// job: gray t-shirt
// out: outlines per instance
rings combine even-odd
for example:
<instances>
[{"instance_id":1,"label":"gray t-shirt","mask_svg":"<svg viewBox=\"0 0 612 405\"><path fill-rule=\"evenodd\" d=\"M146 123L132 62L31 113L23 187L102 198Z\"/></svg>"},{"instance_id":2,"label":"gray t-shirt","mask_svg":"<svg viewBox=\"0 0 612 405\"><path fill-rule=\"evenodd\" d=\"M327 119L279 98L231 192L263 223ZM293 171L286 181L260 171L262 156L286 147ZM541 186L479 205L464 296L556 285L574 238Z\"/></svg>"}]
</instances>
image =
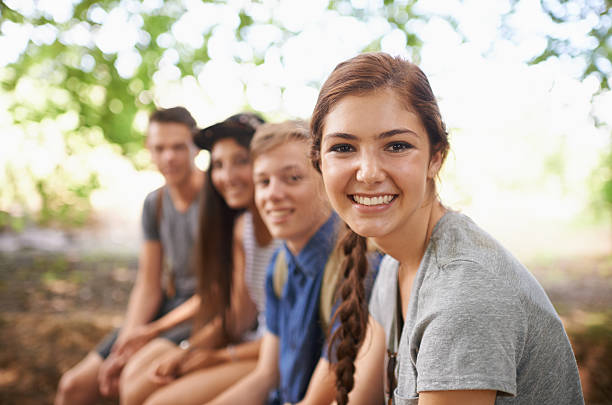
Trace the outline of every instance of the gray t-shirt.
<instances>
[{"instance_id":1,"label":"gray t-shirt","mask_svg":"<svg viewBox=\"0 0 612 405\"><path fill-rule=\"evenodd\" d=\"M487 389L499 391L494 404L584 404L575 357L560 319L541 286L523 265L496 241L465 215L448 211L436 225L413 283L408 309L400 338L394 332L401 323L401 311L398 306L397 260L387 256L383 259L370 303L370 313L382 325L386 333L388 349L397 353L397 387L394 393L395 405L418 404L418 391Z\"/></svg>"},{"instance_id":2,"label":"gray t-shirt","mask_svg":"<svg viewBox=\"0 0 612 405\"><path fill-rule=\"evenodd\" d=\"M200 192L184 213L176 210L166 186L148 194L144 202L142 218L143 235L146 240L152 240L161 241L165 264L173 274L176 297L188 297L194 294L196 282L192 267L192 255L197 231L199 210ZM161 227L157 223L157 215L158 193L163 192L161 219Z\"/></svg>"}]
</instances>

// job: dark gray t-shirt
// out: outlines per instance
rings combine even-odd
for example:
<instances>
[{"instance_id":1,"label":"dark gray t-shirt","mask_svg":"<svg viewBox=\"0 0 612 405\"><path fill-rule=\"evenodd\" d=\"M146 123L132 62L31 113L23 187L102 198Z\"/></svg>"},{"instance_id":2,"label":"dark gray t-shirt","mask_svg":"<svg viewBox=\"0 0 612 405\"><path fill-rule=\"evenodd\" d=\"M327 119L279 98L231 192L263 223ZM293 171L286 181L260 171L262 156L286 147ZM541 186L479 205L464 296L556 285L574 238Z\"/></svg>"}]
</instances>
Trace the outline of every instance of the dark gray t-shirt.
<instances>
[{"instance_id":1,"label":"dark gray t-shirt","mask_svg":"<svg viewBox=\"0 0 612 405\"><path fill-rule=\"evenodd\" d=\"M370 313L382 325L386 333L388 348L397 352L398 365L396 371L398 382L394 395L395 405L418 404L418 391L487 389L499 391L494 404L584 404L575 357L560 319L542 288L529 271L503 247L465 215L455 212L447 212L435 227L414 281L401 337L393 333L400 321L397 303L398 292L397 277L398 262L388 255L382 261L370 303Z\"/></svg>"},{"instance_id":2,"label":"dark gray t-shirt","mask_svg":"<svg viewBox=\"0 0 612 405\"><path fill-rule=\"evenodd\" d=\"M143 233L145 240L155 240L161 242L165 264L173 274L174 279L175 293L177 297L189 297L195 293L196 281L192 268L192 254L196 237L198 223L200 192L184 213L177 211L166 186L148 194L144 202L142 218ZM161 219L161 227L157 223L157 215L158 193L162 190L163 196Z\"/></svg>"}]
</instances>

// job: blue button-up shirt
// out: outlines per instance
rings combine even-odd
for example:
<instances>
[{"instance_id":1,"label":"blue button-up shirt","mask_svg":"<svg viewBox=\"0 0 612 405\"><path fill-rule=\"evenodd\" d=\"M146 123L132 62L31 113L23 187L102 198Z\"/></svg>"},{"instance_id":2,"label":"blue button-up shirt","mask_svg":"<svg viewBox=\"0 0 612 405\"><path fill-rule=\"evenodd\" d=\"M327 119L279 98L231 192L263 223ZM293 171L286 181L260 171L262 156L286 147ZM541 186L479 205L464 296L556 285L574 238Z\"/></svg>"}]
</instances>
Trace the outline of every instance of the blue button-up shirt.
<instances>
[{"instance_id":1,"label":"blue button-up shirt","mask_svg":"<svg viewBox=\"0 0 612 405\"><path fill-rule=\"evenodd\" d=\"M278 390L279 402L299 402L304 396L314 369L321 355L325 340L325 334L320 323L320 295L325 265L335 244L338 216L333 212L330 217L311 238L298 255L294 256L284 243L279 249L284 249L288 268L287 279L280 298L275 295L273 284L274 265L278 251L273 257L267 270L266 283L266 319L268 330L279 338L280 347L279 360L280 384Z\"/></svg>"}]
</instances>

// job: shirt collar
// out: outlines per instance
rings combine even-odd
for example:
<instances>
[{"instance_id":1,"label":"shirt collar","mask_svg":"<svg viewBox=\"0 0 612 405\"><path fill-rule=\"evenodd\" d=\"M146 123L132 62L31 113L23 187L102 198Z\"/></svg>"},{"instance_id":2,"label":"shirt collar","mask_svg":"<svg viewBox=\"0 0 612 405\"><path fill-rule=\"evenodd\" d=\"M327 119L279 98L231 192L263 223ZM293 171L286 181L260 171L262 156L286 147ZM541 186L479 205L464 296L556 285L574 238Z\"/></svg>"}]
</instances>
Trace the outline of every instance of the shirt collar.
<instances>
[{"instance_id":1,"label":"shirt collar","mask_svg":"<svg viewBox=\"0 0 612 405\"><path fill-rule=\"evenodd\" d=\"M327 220L310 239L302 250L298 254L295 258L288 248L285 241L284 247L288 265L292 265L298 268L309 277L314 277L322 271L334 246L336 241L338 217L336 213L332 211L332 213Z\"/></svg>"}]
</instances>

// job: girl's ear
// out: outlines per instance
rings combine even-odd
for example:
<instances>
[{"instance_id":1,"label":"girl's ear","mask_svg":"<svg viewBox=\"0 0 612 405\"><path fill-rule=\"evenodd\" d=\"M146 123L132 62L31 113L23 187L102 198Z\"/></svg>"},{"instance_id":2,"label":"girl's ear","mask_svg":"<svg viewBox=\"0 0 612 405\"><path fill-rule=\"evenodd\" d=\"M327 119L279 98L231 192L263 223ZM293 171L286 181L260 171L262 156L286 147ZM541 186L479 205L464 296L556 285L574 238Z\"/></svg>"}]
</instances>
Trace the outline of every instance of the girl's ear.
<instances>
[{"instance_id":1,"label":"girl's ear","mask_svg":"<svg viewBox=\"0 0 612 405\"><path fill-rule=\"evenodd\" d=\"M441 151L436 151L432 156L429 163L427 178L431 179L435 178L439 171L441 166L442 160L442 155Z\"/></svg>"}]
</instances>

